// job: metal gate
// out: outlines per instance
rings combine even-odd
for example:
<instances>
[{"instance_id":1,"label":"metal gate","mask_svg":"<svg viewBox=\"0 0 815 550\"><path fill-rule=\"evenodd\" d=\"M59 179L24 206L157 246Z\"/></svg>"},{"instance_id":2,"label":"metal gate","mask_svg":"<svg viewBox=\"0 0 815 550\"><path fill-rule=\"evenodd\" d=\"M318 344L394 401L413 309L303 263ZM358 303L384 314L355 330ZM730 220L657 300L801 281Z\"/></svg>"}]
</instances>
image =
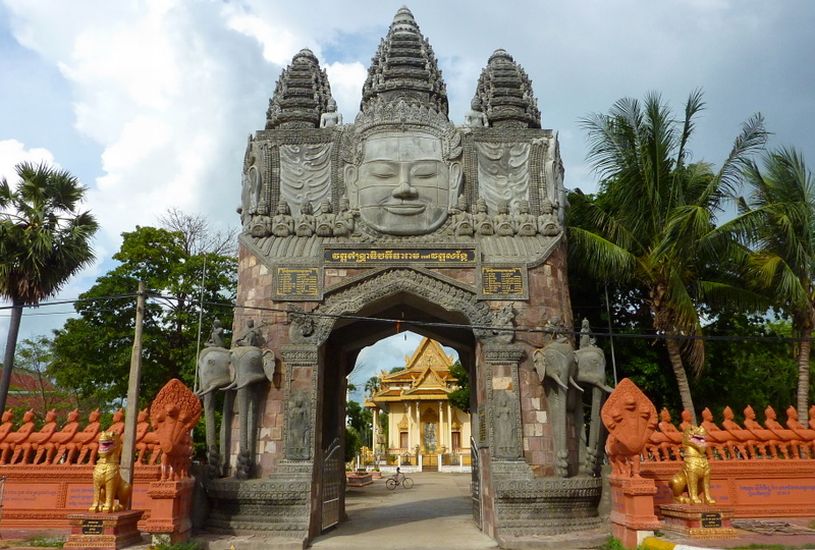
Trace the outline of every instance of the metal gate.
<instances>
[{"instance_id":1,"label":"metal gate","mask_svg":"<svg viewBox=\"0 0 815 550\"><path fill-rule=\"evenodd\" d=\"M342 477L344 473L344 469L342 459L341 447L338 438L335 438L323 454L322 489L322 500L321 529L323 531L339 523L340 507L340 492L342 489Z\"/></svg>"},{"instance_id":2,"label":"metal gate","mask_svg":"<svg viewBox=\"0 0 815 550\"><path fill-rule=\"evenodd\" d=\"M479 453L477 443L473 437L470 441L471 449L471 489L473 512L473 518L476 525L479 529L482 529L481 487Z\"/></svg>"}]
</instances>

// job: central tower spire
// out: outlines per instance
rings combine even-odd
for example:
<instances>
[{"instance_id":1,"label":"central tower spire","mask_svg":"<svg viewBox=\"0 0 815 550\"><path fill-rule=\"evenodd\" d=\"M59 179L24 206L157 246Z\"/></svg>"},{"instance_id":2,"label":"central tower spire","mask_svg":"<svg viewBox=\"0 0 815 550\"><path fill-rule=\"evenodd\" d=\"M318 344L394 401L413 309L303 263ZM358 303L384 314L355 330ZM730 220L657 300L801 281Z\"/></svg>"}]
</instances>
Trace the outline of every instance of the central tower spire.
<instances>
[{"instance_id":1,"label":"central tower spire","mask_svg":"<svg viewBox=\"0 0 815 550\"><path fill-rule=\"evenodd\" d=\"M371 64L363 89L360 108L364 113L374 102L381 101L389 103L402 100L408 103L431 108L447 117L448 111L448 103L446 95L446 88L433 51L428 41L422 34L410 10L406 7L401 7L397 12L386 36L381 42Z\"/></svg>"}]
</instances>

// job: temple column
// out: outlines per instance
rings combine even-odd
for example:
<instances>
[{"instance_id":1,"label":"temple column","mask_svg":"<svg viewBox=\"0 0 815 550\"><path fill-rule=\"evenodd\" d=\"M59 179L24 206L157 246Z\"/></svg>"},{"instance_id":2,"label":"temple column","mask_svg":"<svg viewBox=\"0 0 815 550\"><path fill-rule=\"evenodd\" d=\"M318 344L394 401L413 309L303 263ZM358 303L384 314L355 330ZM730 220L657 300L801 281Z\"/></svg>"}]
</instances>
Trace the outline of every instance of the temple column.
<instances>
[{"instance_id":1,"label":"temple column","mask_svg":"<svg viewBox=\"0 0 815 550\"><path fill-rule=\"evenodd\" d=\"M408 421L408 442L407 446L409 451L413 446L413 428L414 424L413 419L413 410L412 403L407 402L405 408Z\"/></svg>"},{"instance_id":2,"label":"temple column","mask_svg":"<svg viewBox=\"0 0 815 550\"><path fill-rule=\"evenodd\" d=\"M372 411L372 436L371 447L375 457L377 453L377 442L378 420L378 408L374 407Z\"/></svg>"},{"instance_id":3,"label":"temple column","mask_svg":"<svg viewBox=\"0 0 815 550\"><path fill-rule=\"evenodd\" d=\"M445 438L444 421L443 414L442 401L438 401L438 416L439 420L438 427L438 447L439 449L445 445Z\"/></svg>"},{"instance_id":4,"label":"temple column","mask_svg":"<svg viewBox=\"0 0 815 550\"><path fill-rule=\"evenodd\" d=\"M448 399L447 406L447 419L448 421L447 426L447 430L448 440L450 444L451 450L452 453L452 426L453 422L452 407Z\"/></svg>"}]
</instances>

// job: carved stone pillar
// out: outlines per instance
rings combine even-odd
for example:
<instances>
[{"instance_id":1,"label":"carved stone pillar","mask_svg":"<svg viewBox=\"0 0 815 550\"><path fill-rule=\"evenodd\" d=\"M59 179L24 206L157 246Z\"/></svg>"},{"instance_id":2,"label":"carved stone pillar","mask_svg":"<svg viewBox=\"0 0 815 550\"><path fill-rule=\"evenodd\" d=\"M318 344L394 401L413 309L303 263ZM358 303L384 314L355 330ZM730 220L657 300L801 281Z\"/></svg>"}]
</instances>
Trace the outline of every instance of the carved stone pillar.
<instances>
[{"instance_id":1,"label":"carved stone pillar","mask_svg":"<svg viewBox=\"0 0 815 550\"><path fill-rule=\"evenodd\" d=\"M318 346L308 344L290 344L283 347L281 351L287 374L284 392L285 406L284 443L286 461L310 461L316 444L317 407Z\"/></svg>"},{"instance_id":2,"label":"carved stone pillar","mask_svg":"<svg viewBox=\"0 0 815 550\"><path fill-rule=\"evenodd\" d=\"M525 354L519 346L508 344L493 344L484 346L484 354L487 382L488 416L488 426L490 453L494 460L521 461L523 454L523 446L518 367Z\"/></svg>"}]
</instances>

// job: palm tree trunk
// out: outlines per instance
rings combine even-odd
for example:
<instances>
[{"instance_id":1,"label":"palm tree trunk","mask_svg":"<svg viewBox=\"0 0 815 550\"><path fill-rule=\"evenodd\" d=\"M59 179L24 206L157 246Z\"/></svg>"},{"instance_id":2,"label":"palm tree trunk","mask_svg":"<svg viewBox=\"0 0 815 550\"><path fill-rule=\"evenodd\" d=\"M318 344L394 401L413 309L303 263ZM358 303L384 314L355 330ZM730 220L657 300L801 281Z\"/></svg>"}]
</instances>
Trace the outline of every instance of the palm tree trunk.
<instances>
[{"instance_id":1,"label":"palm tree trunk","mask_svg":"<svg viewBox=\"0 0 815 550\"><path fill-rule=\"evenodd\" d=\"M810 364L811 338L812 334L811 330L802 331L802 338L799 345L798 362L798 377L797 404L798 416L799 420L805 423L808 415L810 376Z\"/></svg>"},{"instance_id":2,"label":"palm tree trunk","mask_svg":"<svg viewBox=\"0 0 815 550\"><path fill-rule=\"evenodd\" d=\"M8 335L4 356L2 377L0 377L0 413L5 410L7 398L13 366L15 352L21 320L23 308L23 303L17 300L13 300Z\"/></svg>"},{"instance_id":3,"label":"palm tree trunk","mask_svg":"<svg viewBox=\"0 0 815 550\"><path fill-rule=\"evenodd\" d=\"M677 383L683 408L690 412L693 424L696 424L696 416L686 372L681 357L679 345L676 339L668 338L666 342L669 357Z\"/></svg>"}]
</instances>

